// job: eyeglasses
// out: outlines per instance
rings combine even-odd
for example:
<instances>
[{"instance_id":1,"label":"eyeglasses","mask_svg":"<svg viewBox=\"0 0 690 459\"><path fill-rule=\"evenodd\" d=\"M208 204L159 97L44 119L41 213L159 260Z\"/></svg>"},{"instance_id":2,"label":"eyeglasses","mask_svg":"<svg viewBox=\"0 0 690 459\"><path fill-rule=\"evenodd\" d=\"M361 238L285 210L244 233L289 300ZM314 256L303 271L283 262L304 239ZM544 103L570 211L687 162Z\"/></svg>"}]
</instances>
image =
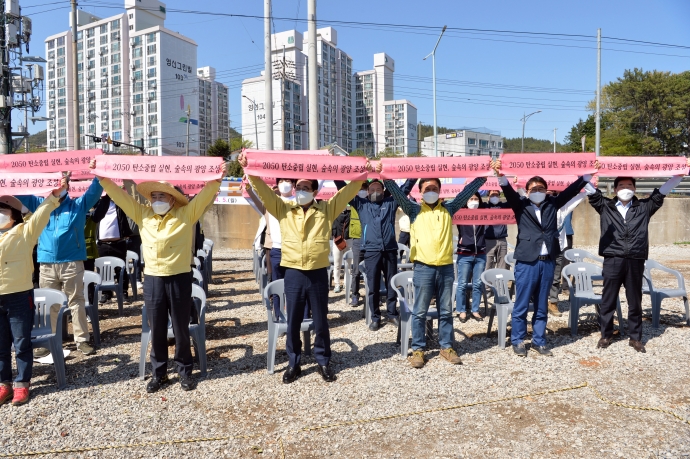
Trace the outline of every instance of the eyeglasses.
<instances>
[{"instance_id":1,"label":"eyeglasses","mask_svg":"<svg viewBox=\"0 0 690 459\"><path fill-rule=\"evenodd\" d=\"M546 188L542 187L543 186L539 186L537 187L533 187L527 192L541 192L543 193L547 191Z\"/></svg>"}]
</instances>

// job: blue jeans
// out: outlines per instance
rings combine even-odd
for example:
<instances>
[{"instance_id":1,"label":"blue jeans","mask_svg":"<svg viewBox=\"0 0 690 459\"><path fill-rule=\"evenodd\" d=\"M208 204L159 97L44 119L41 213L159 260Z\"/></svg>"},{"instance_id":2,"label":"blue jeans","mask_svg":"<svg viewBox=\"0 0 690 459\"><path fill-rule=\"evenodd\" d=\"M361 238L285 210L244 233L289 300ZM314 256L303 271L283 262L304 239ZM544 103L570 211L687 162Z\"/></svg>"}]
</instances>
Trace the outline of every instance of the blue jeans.
<instances>
[{"instance_id":1,"label":"blue jeans","mask_svg":"<svg viewBox=\"0 0 690 459\"><path fill-rule=\"evenodd\" d=\"M426 345L426 317L432 297L436 296L436 304L439 311L439 342L441 349L451 348L454 338L452 304L452 290L454 279L454 270L452 264L441 266L429 266L415 261L413 274L414 296L414 303L412 315L412 350L423 350Z\"/></svg>"},{"instance_id":2,"label":"blue jeans","mask_svg":"<svg viewBox=\"0 0 690 459\"><path fill-rule=\"evenodd\" d=\"M555 264L553 260L537 260L529 263L517 261L515 268L515 277L516 293L512 318L511 343L516 345L524 341L527 331L527 317L530 300L533 296L535 300L535 310L531 320L533 329L532 342L533 346L542 346L546 345L545 335L548 315L548 298L554 275Z\"/></svg>"},{"instance_id":3,"label":"blue jeans","mask_svg":"<svg viewBox=\"0 0 690 459\"><path fill-rule=\"evenodd\" d=\"M459 314L467 311L467 298L466 291L468 282L472 284L472 294L471 313L478 313L484 286L481 280L481 275L485 268L487 258L485 254L479 255L458 255L457 262L458 283L456 293L456 309Z\"/></svg>"},{"instance_id":4,"label":"blue jeans","mask_svg":"<svg viewBox=\"0 0 690 459\"><path fill-rule=\"evenodd\" d=\"M34 322L34 308L33 289L22 292L0 295L0 382L9 383L12 377L11 354L11 347L14 342L17 367L17 376L14 383L29 383L32 375L33 357L33 349L31 339L31 332Z\"/></svg>"}]
</instances>

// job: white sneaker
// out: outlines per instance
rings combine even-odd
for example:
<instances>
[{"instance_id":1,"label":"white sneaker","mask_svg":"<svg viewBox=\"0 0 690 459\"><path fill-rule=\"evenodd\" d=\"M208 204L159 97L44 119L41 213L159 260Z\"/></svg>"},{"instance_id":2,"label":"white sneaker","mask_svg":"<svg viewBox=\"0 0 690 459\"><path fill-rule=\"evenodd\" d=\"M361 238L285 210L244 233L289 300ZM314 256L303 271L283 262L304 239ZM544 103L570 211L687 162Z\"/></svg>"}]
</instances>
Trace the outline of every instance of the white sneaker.
<instances>
[{"instance_id":1,"label":"white sneaker","mask_svg":"<svg viewBox=\"0 0 690 459\"><path fill-rule=\"evenodd\" d=\"M341 291L341 287L340 285L336 285L334 289L334 293L340 293Z\"/></svg>"}]
</instances>

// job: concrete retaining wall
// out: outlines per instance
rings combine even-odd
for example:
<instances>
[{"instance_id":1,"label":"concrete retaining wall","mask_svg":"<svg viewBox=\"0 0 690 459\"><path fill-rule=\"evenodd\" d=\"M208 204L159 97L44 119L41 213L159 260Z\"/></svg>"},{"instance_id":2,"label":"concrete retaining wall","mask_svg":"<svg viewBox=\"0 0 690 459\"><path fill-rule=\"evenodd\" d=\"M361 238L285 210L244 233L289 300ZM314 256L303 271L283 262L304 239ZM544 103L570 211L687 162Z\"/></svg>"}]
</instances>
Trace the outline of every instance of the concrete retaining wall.
<instances>
[{"instance_id":1,"label":"concrete retaining wall","mask_svg":"<svg viewBox=\"0 0 690 459\"><path fill-rule=\"evenodd\" d=\"M250 248L259 224L260 216L248 205L214 205L204 218L204 229L207 236L215 242L216 246L221 248L244 249ZM684 198L668 198L661 209L653 217L650 226L650 243L654 245L665 244L671 244L675 242L690 241L690 199ZM576 208L573 217L573 223L575 234L575 245L580 246L598 246L600 231L598 215L586 201ZM509 241L514 244L517 232L515 225L510 225L509 230Z\"/></svg>"}]
</instances>

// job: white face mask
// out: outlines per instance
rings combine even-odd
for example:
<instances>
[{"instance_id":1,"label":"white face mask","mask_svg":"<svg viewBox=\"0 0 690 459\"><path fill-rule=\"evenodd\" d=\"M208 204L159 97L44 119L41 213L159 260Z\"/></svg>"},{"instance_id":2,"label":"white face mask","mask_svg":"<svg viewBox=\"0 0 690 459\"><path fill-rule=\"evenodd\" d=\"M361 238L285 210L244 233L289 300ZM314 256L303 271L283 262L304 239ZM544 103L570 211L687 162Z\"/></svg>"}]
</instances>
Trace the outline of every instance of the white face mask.
<instances>
[{"instance_id":1,"label":"white face mask","mask_svg":"<svg viewBox=\"0 0 690 459\"><path fill-rule=\"evenodd\" d=\"M430 192L425 192L422 197L424 201L428 204L433 204L437 202L439 198L439 193L428 191Z\"/></svg>"},{"instance_id":2,"label":"white face mask","mask_svg":"<svg viewBox=\"0 0 690 459\"><path fill-rule=\"evenodd\" d=\"M0 228L3 228L11 221L9 216L3 213L0 213Z\"/></svg>"},{"instance_id":3,"label":"white face mask","mask_svg":"<svg viewBox=\"0 0 690 459\"><path fill-rule=\"evenodd\" d=\"M358 196L363 199L367 199L368 198L368 194L366 190L361 190L358 192Z\"/></svg>"},{"instance_id":4,"label":"white face mask","mask_svg":"<svg viewBox=\"0 0 690 459\"><path fill-rule=\"evenodd\" d=\"M542 192L531 192L530 191L529 196L530 201L536 204L543 202L546 196L546 193Z\"/></svg>"},{"instance_id":5,"label":"white face mask","mask_svg":"<svg viewBox=\"0 0 690 459\"><path fill-rule=\"evenodd\" d=\"M171 207L169 203L168 202L160 201L156 201L151 204L151 206L154 212L159 215L164 215L169 211Z\"/></svg>"},{"instance_id":6,"label":"white face mask","mask_svg":"<svg viewBox=\"0 0 690 459\"><path fill-rule=\"evenodd\" d=\"M308 204L313 201L313 193L304 191L297 191L296 194L296 200L299 205L303 206Z\"/></svg>"},{"instance_id":7,"label":"white face mask","mask_svg":"<svg viewBox=\"0 0 690 459\"><path fill-rule=\"evenodd\" d=\"M293 188L291 182L286 182L284 181L278 184L279 191L283 194L286 194L291 192Z\"/></svg>"},{"instance_id":8,"label":"white face mask","mask_svg":"<svg viewBox=\"0 0 690 459\"><path fill-rule=\"evenodd\" d=\"M624 202L630 201L633 197L635 193L633 190L626 189L622 189L617 192L617 197L622 201L626 201Z\"/></svg>"},{"instance_id":9,"label":"white face mask","mask_svg":"<svg viewBox=\"0 0 690 459\"><path fill-rule=\"evenodd\" d=\"M479 206L479 202L477 201L468 201L467 205L469 209L477 209Z\"/></svg>"},{"instance_id":10,"label":"white face mask","mask_svg":"<svg viewBox=\"0 0 690 459\"><path fill-rule=\"evenodd\" d=\"M499 203L500 201L501 200L497 197L490 197L489 202L494 205Z\"/></svg>"}]
</instances>

